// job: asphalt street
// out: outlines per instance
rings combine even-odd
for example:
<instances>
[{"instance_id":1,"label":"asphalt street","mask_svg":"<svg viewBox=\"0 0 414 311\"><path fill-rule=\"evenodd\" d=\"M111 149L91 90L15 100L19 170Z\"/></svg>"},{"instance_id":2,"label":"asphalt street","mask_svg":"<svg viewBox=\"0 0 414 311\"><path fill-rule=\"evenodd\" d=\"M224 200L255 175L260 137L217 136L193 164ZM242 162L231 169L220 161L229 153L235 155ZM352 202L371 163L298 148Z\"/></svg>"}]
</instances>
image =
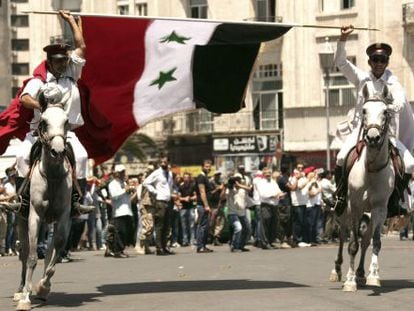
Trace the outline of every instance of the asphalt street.
<instances>
[{"instance_id":1,"label":"asphalt street","mask_svg":"<svg viewBox=\"0 0 414 311\"><path fill-rule=\"evenodd\" d=\"M212 247L216 252L209 254L197 254L190 248L179 248L176 255L163 257L153 255L139 256L134 254L133 249L129 249L130 258L123 259L105 258L102 251L85 251L73 253L75 261L58 265L52 282L52 291L47 302L33 300L35 310L171 310L330 310L377 310L406 310L412 306L414 297L414 240L399 241L396 234L384 238L380 259L382 288L363 287L354 293L341 292L341 283L329 283L329 276L336 253L336 244L331 244L309 248L281 250L262 250L251 247L252 251L248 253L230 253L228 246ZM0 262L0 310L14 310L12 297L17 285L21 266L16 257L1 257ZM38 282L43 269L43 261L39 261L33 282ZM345 261L342 269L345 275L349 265L348 257L345 250Z\"/></svg>"}]
</instances>

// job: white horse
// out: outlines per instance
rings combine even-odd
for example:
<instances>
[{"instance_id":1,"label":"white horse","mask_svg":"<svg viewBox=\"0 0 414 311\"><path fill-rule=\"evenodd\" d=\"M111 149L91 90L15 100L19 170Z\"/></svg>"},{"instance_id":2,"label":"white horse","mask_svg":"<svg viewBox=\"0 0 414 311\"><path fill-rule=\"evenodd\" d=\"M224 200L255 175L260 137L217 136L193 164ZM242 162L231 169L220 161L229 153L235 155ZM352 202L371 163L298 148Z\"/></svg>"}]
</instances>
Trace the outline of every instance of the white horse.
<instances>
[{"instance_id":1,"label":"white horse","mask_svg":"<svg viewBox=\"0 0 414 311\"><path fill-rule=\"evenodd\" d=\"M344 241L346 237L346 230L350 224L351 237L348 247L348 251L350 258L350 265L342 291L353 292L357 290L357 285L363 285L380 286L378 257L381 247L381 230L386 218L388 201L394 189L395 171L390 157L389 126L393 114L387 108L388 87L384 87L383 94L370 96L367 84L363 88L364 103L362 114L363 118L362 123L363 136L365 147L348 174L348 208L340 218L340 242L334 270L331 271L330 281L341 281L341 267L343 260L342 256ZM366 251L373 238L373 249L368 277L365 278L364 264ZM359 238L361 238L361 253L360 262L357 270L355 273L355 259L359 246Z\"/></svg>"},{"instance_id":2,"label":"white horse","mask_svg":"<svg viewBox=\"0 0 414 311\"><path fill-rule=\"evenodd\" d=\"M53 238L46 255L43 276L35 288L36 293L38 298L45 300L50 292L51 284L51 278L55 271L55 266L60 253L65 247L70 228L71 197L72 189L72 167L66 155L67 147L66 137L68 129L68 119L62 103L62 95L59 90L55 88L47 88L43 93L47 105L42 113L38 129L39 140L42 146L40 160L34 163L31 170L30 199L30 208L28 217L22 216L19 220L19 235L21 242L21 248L20 259L22 263L21 284L13 300L18 301L17 310L31 310L30 296L32 292L32 276L37 263L37 244L39 229L41 222L54 223L54 231Z\"/></svg>"}]
</instances>

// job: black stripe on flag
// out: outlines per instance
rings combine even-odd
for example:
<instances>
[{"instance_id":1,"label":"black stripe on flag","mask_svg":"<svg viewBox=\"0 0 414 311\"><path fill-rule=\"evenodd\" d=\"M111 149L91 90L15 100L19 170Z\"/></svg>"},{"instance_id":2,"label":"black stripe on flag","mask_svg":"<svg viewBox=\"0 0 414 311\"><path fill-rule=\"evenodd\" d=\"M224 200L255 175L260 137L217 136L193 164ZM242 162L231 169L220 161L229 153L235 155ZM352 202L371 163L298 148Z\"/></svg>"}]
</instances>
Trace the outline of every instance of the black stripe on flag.
<instances>
[{"instance_id":1,"label":"black stripe on flag","mask_svg":"<svg viewBox=\"0 0 414 311\"><path fill-rule=\"evenodd\" d=\"M286 33L292 27L278 26L254 25L230 24L221 24L215 30L210 40L207 45L199 46L195 48L193 60L193 78L194 100L198 108L204 108L212 112L221 113L231 113L239 111L244 105L244 98L251 71L256 59L261 43L267 41L275 39Z\"/></svg>"}]
</instances>

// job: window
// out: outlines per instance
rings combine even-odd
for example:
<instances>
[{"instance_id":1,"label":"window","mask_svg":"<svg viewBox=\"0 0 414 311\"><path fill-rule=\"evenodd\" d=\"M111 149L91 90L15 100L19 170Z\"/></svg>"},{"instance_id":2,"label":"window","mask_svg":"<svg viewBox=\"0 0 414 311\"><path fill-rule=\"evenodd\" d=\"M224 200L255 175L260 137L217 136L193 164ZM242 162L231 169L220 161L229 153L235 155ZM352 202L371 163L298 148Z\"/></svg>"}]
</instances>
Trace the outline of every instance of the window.
<instances>
[{"instance_id":1,"label":"window","mask_svg":"<svg viewBox=\"0 0 414 311\"><path fill-rule=\"evenodd\" d=\"M266 65L260 65L254 74L254 78L269 78L274 77L281 78L282 76L282 64L268 64Z\"/></svg>"},{"instance_id":2,"label":"window","mask_svg":"<svg viewBox=\"0 0 414 311\"><path fill-rule=\"evenodd\" d=\"M192 18L202 18L206 19L207 17L207 13L208 7L207 0L190 0L189 3L190 9L190 13Z\"/></svg>"},{"instance_id":3,"label":"window","mask_svg":"<svg viewBox=\"0 0 414 311\"><path fill-rule=\"evenodd\" d=\"M356 105L356 90L353 84L351 84L339 70L338 68L335 68L331 74L329 84L329 94L330 106L352 106ZM347 59L356 66L356 56L348 56ZM326 92L326 85L323 91Z\"/></svg>"},{"instance_id":4,"label":"window","mask_svg":"<svg viewBox=\"0 0 414 311\"><path fill-rule=\"evenodd\" d=\"M29 16L27 15L11 15L11 26L16 27L28 27L29 25Z\"/></svg>"},{"instance_id":5,"label":"window","mask_svg":"<svg viewBox=\"0 0 414 311\"><path fill-rule=\"evenodd\" d=\"M17 94L17 93L20 89L20 87L12 87L11 91L11 95L13 99Z\"/></svg>"},{"instance_id":6,"label":"window","mask_svg":"<svg viewBox=\"0 0 414 311\"><path fill-rule=\"evenodd\" d=\"M11 46L13 51L28 51L29 49L29 39L12 39L11 42Z\"/></svg>"},{"instance_id":7,"label":"window","mask_svg":"<svg viewBox=\"0 0 414 311\"><path fill-rule=\"evenodd\" d=\"M270 22L274 22L275 20L276 8L275 4L275 0L256 0L255 8L256 12L256 19L257 21Z\"/></svg>"},{"instance_id":8,"label":"window","mask_svg":"<svg viewBox=\"0 0 414 311\"><path fill-rule=\"evenodd\" d=\"M15 75L28 75L29 73L29 63L12 63L12 74Z\"/></svg>"},{"instance_id":9,"label":"window","mask_svg":"<svg viewBox=\"0 0 414 311\"><path fill-rule=\"evenodd\" d=\"M255 129L260 130L274 130L283 128L283 93L281 92L282 86L282 64L277 64L273 63L271 64L263 64L259 65L253 77L253 104L254 106L253 117L255 125Z\"/></svg>"},{"instance_id":10,"label":"window","mask_svg":"<svg viewBox=\"0 0 414 311\"><path fill-rule=\"evenodd\" d=\"M140 16L147 16L148 14L148 8L147 3L136 3L135 8L135 15Z\"/></svg>"},{"instance_id":11,"label":"window","mask_svg":"<svg viewBox=\"0 0 414 311\"><path fill-rule=\"evenodd\" d=\"M118 5L118 14L123 15L128 15L129 13L129 5Z\"/></svg>"},{"instance_id":12,"label":"window","mask_svg":"<svg viewBox=\"0 0 414 311\"><path fill-rule=\"evenodd\" d=\"M210 112L204 109L200 109L196 111L189 113L186 115L187 119L187 132L193 133L196 132L202 132L206 133L207 132L209 133L213 131L214 127L214 118L213 113Z\"/></svg>"},{"instance_id":13,"label":"window","mask_svg":"<svg viewBox=\"0 0 414 311\"><path fill-rule=\"evenodd\" d=\"M341 9L349 9L355 6L355 1L353 0L341 0Z\"/></svg>"},{"instance_id":14,"label":"window","mask_svg":"<svg viewBox=\"0 0 414 311\"><path fill-rule=\"evenodd\" d=\"M254 121L256 130L274 130L283 128L283 96L282 92L278 91L268 91L266 92L259 92L253 93L253 101L255 108L253 114Z\"/></svg>"}]
</instances>

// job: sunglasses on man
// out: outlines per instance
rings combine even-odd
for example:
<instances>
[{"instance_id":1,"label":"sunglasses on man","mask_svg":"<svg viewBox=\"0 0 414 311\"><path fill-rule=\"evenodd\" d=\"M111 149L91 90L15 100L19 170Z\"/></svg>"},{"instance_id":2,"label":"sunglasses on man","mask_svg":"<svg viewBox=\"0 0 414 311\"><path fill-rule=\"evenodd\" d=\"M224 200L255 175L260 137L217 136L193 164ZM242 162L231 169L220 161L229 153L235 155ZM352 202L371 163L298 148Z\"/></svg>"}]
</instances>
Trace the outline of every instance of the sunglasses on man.
<instances>
[{"instance_id":1,"label":"sunglasses on man","mask_svg":"<svg viewBox=\"0 0 414 311\"><path fill-rule=\"evenodd\" d=\"M370 57L370 61L372 61L374 63L380 63L384 64L388 63L388 57L384 56L372 56L374 57Z\"/></svg>"}]
</instances>

